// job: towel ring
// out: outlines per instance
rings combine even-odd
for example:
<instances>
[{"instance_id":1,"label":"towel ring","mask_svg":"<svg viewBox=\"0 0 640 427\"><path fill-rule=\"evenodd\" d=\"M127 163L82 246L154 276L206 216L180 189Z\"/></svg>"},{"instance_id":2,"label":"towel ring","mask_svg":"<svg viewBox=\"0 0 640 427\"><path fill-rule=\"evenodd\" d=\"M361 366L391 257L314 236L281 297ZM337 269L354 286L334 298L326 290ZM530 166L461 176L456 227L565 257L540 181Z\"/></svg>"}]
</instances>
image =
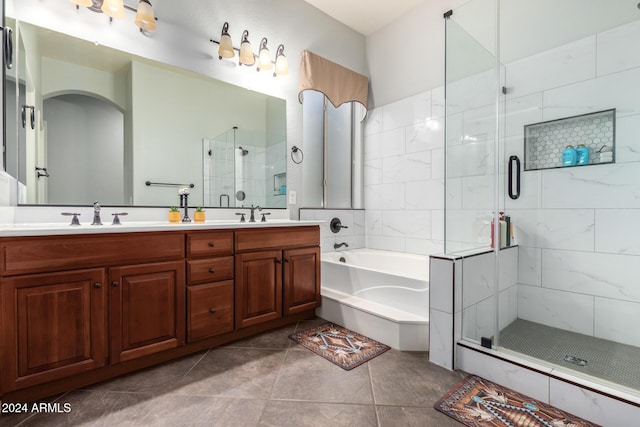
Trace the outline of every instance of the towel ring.
<instances>
[{"instance_id":1,"label":"towel ring","mask_svg":"<svg viewBox=\"0 0 640 427\"><path fill-rule=\"evenodd\" d=\"M291 160L296 164L300 164L303 162L304 158L304 154L301 148L296 147L298 146L293 146L292 145L290 157L291 155ZM294 158L294 153L297 153L300 152L300 157L299 161L296 161Z\"/></svg>"}]
</instances>

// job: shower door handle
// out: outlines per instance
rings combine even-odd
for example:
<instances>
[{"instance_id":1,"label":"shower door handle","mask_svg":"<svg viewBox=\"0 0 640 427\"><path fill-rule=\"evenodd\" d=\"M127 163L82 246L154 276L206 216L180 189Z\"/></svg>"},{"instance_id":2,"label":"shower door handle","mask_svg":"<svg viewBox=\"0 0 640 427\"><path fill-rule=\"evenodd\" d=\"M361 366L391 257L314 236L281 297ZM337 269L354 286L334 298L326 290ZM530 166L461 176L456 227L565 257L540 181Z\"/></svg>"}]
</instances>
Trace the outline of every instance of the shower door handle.
<instances>
[{"instance_id":1,"label":"shower door handle","mask_svg":"<svg viewBox=\"0 0 640 427\"><path fill-rule=\"evenodd\" d=\"M513 155L509 157L508 172L508 193L510 198L514 200L518 199L520 195L520 187L521 189L520 180L520 160L517 156ZM516 168L515 173L516 184L515 193L513 187L514 163Z\"/></svg>"}]
</instances>

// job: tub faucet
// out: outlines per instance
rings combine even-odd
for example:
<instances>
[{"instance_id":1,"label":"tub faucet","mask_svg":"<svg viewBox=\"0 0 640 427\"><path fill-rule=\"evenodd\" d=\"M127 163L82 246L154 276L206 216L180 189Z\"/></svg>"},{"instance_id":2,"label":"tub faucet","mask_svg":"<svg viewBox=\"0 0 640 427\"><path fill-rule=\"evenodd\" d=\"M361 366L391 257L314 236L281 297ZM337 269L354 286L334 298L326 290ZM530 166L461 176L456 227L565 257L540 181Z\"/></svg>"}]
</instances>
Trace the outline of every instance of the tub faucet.
<instances>
[{"instance_id":1,"label":"tub faucet","mask_svg":"<svg viewBox=\"0 0 640 427\"><path fill-rule=\"evenodd\" d=\"M336 249L340 248L344 246L344 247L348 247L350 246L346 243L345 242L341 243L334 243L334 249Z\"/></svg>"},{"instance_id":2,"label":"tub faucet","mask_svg":"<svg viewBox=\"0 0 640 427\"><path fill-rule=\"evenodd\" d=\"M100 206L98 202L99 201L94 201L93 205L94 211L94 216L93 221L91 225L103 225L101 221L100 214L101 207Z\"/></svg>"}]
</instances>

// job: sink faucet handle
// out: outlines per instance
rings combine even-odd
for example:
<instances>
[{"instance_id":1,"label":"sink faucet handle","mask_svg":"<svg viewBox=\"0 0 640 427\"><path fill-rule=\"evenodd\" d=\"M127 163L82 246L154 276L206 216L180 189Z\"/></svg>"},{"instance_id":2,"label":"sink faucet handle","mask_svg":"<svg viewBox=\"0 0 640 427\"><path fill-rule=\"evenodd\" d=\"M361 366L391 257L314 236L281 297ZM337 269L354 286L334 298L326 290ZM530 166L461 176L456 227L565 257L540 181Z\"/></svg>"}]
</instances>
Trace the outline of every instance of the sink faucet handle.
<instances>
[{"instance_id":1,"label":"sink faucet handle","mask_svg":"<svg viewBox=\"0 0 640 427\"><path fill-rule=\"evenodd\" d=\"M121 212L119 213L112 213L112 214L114 217L112 224L113 225L121 225L120 219L119 216L125 216L129 214L126 212Z\"/></svg>"},{"instance_id":2,"label":"sink faucet handle","mask_svg":"<svg viewBox=\"0 0 640 427\"><path fill-rule=\"evenodd\" d=\"M269 215L272 213L270 212L266 212L268 213L261 213L262 217L261 222L266 222L266 217L264 216Z\"/></svg>"},{"instance_id":3,"label":"sink faucet handle","mask_svg":"<svg viewBox=\"0 0 640 427\"><path fill-rule=\"evenodd\" d=\"M246 222L245 215L245 213L237 213L235 214L241 216L240 222Z\"/></svg>"},{"instance_id":4,"label":"sink faucet handle","mask_svg":"<svg viewBox=\"0 0 640 427\"><path fill-rule=\"evenodd\" d=\"M70 226L79 226L80 224L78 217L78 216L82 214L78 213L64 212L60 214L64 216L73 216Z\"/></svg>"}]
</instances>

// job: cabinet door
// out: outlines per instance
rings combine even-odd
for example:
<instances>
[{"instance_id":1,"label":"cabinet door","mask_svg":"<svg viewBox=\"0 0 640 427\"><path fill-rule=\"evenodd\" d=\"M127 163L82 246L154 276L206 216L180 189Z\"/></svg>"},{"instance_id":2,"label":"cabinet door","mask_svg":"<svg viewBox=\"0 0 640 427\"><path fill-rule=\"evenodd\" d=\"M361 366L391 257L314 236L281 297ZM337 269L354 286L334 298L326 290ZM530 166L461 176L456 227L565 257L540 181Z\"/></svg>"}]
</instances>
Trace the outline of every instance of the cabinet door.
<instances>
[{"instance_id":1,"label":"cabinet door","mask_svg":"<svg viewBox=\"0 0 640 427\"><path fill-rule=\"evenodd\" d=\"M233 308L234 300L233 296L234 288L234 283L232 279L226 281L190 286L187 289L188 322L187 329L188 341L191 342L219 334L233 331L234 325Z\"/></svg>"},{"instance_id":2,"label":"cabinet door","mask_svg":"<svg viewBox=\"0 0 640 427\"><path fill-rule=\"evenodd\" d=\"M284 298L284 315L310 310L320 305L320 251L319 247L308 247L310 248L294 249L284 251L284 282L283 286Z\"/></svg>"},{"instance_id":3,"label":"cabinet door","mask_svg":"<svg viewBox=\"0 0 640 427\"><path fill-rule=\"evenodd\" d=\"M1 284L2 336L1 362L2 380L2 391L8 391L23 388L94 369L106 365L106 286L103 286L105 275L103 269L88 269L57 273L20 276L4 279Z\"/></svg>"},{"instance_id":4,"label":"cabinet door","mask_svg":"<svg viewBox=\"0 0 640 427\"><path fill-rule=\"evenodd\" d=\"M236 318L236 328L241 328L282 317L282 251L271 250L236 255L235 296Z\"/></svg>"},{"instance_id":5,"label":"cabinet door","mask_svg":"<svg viewBox=\"0 0 640 427\"><path fill-rule=\"evenodd\" d=\"M111 363L122 362L180 346L184 344L185 330L185 272L184 261L167 262L111 268L109 272L110 288L110 305Z\"/></svg>"}]
</instances>

